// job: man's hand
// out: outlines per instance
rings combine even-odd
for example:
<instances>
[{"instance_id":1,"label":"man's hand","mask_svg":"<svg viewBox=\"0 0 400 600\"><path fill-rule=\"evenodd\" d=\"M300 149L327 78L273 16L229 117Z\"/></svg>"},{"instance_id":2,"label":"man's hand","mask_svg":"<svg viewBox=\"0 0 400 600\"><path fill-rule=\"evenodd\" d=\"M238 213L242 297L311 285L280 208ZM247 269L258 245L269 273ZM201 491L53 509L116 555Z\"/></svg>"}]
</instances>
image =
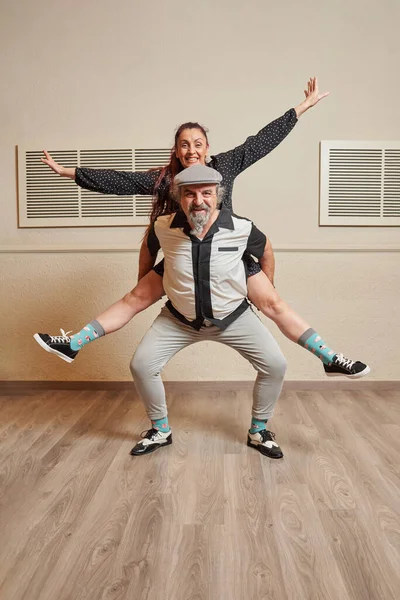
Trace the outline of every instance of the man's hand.
<instances>
[{"instance_id":1,"label":"man's hand","mask_svg":"<svg viewBox=\"0 0 400 600\"><path fill-rule=\"evenodd\" d=\"M307 90L304 89L305 99L300 105L295 108L298 119L305 111L314 106L321 100L329 95L329 92L321 93L320 94L317 77L308 79L310 80L307 83Z\"/></svg>"}]
</instances>

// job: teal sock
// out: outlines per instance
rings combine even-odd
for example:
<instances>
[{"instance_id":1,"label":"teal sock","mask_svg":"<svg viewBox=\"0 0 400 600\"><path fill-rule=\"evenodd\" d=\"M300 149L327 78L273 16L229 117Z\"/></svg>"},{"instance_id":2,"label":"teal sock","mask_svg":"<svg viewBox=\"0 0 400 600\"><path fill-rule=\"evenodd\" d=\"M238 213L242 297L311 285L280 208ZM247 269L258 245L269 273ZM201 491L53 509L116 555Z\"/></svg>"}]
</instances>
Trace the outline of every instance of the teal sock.
<instances>
[{"instance_id":1,"label":"teal sock","mask_svg":"<svg viewBox=\"0 0 400 600\"><path fill-rule=\"evenodd\" d=\"M316 331L310 328L311 329L306 330L298 340L298 344L302 346L314 354L319 358L326 364L331 364L334 356L335 356L336 352L327 346L322 338L318 335Z\"/></svg>"},{"instance_id":2,"label":"teal sock","mask_svg":"<svg viewBox=\"0 0 400 600\"><path fill-rule=\"evenodd\" d=\"M95 340L96 339L105 335L105 332L102 326L95 320L94 320L83 328L81 331L71 336L70 337L70 346L72 350L79 350L85 345Z\"/></svg>"},{"instance_id":3,"label":"teal sock","mask_svg":"<svg viewBox=\"0 0 400 600\"><path fill-rule=\"evenodd\" d=\"M159 430L160 430L165 433L169 432L170 430L169 424L168 421L168 416L165 417L161 419L152 419L151 422L153 428Z\"/></svg>"},{"instance_id":4,"label":"teal sock","mask_svg":"<svg viewBox=\"0 0 400 600\"><path fill-rule=\"evenodd\" d=\"M265 429L266 429L266 426L267 420L261 420L257 419L254 417L252 417L250 431L253 434Z\"/></svg>"}]
</instances>

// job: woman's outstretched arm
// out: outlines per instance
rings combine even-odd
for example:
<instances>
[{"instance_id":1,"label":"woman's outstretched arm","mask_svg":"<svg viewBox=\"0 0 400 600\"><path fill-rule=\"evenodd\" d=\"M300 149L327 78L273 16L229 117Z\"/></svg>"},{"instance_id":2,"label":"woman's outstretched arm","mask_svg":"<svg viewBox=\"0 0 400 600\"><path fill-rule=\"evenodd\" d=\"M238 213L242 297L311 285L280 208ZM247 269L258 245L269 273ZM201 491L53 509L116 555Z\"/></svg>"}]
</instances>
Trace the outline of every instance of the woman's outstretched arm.
<instances>
[{"instance_id":1,"label":"woman's outstretched arm","mask_svg":"<svg viewBox=\"0 0 400 600\"><path fill-rule=\"evenodd\" d=\"M297 106L287 111L285 114L266 125L256 134L248 137L242 144L229 151L218 154L212 158L214 162L213 166L225 176L234 178L249 167L266 156L280 144L294 128L300 116L328 95L328 92L321 94L319 91L317 78L310 78L307 84L307 90L304 90L305 96L305 100Z\"/></svg>"},{"instance_id":2,"label":"woman's outstretched arm","mask_svg":"<svg viewBox=\"0 0 400 600\"><path fill-rule=\"evenodd\" d=\"M56 162L48 152L44 150L44 157L40 160L47 165L58 175L72 179L82 188L104 194L127 195L134 195L138 194L147 195L152 195L154 190L154 186L160 173L160 170L150 171L139 171L133 172L104 169L80 168L81 167L66 168Z\"/></svg>"}]
</instances>

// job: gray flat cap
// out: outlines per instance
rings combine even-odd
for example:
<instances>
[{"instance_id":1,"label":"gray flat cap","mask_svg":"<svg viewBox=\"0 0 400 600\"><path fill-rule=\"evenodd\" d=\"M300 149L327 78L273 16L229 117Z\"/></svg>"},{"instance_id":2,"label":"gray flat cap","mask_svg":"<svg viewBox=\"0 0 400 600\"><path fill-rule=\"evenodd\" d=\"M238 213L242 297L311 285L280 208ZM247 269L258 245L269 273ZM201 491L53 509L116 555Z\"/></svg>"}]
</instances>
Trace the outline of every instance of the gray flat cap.
<instances>
[{"instance_id":1,"label":"gray flat cap","mask_svg":"<svg viewBox=\"0 0 400 600\"><path fill-rule=\"evenodd\" d=\"M174 184L179 187L184 185L193 184L220 184L222 180L222 175L214 169L200 164L197 164L184 169L174 178Z\"/></svg>"}]
</instances>

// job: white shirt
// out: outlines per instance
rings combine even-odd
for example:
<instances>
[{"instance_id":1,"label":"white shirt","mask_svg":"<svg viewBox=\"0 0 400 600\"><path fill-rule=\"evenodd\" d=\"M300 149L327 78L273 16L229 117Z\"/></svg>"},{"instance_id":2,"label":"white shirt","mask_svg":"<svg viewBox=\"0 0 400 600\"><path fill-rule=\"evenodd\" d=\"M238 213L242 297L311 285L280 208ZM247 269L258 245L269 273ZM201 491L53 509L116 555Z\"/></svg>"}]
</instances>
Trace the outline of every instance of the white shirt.
<instances>
[{"instance_id":1,"label":"white shirt","mask_svg":"<svg viewBox=\"0 0 400 600\"><path fill-rule=\"evenodd\" d=\"M218 217L202 240L191 234L191 228L183 212L158 217L148 235L148 246L150 253L154 256L161 246L164 256L163 286L169 300L166 305L179 319L198 330L206 320L224 329L248 308L247 295L247 281L244 263L242 257L245 251L259 258L263 255L267 237L256 228L251 221L235 215L223 205Z\"/></svg>"}]
</instances>

